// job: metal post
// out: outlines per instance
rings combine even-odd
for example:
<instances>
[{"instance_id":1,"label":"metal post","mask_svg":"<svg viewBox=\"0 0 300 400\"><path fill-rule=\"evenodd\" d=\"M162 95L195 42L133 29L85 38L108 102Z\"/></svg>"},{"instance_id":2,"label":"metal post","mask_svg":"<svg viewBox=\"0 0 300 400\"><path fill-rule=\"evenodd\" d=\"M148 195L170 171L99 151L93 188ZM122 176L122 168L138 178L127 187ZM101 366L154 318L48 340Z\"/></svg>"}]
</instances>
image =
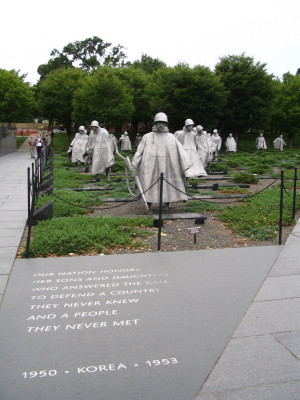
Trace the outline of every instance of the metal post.
<instances>
[{"instance_id":1,"label":"metal post","mask_svg":"<svg viewBox=\"0 0 300 400\"><path fill-rule=\"evenodd\" d=\"M28 167L27 170L27 177L28 193L28 219L27 224L29 224L30 218L31 216L30 212L31 204L30 186L31 184L30 179L30 167Z\"/></svg>"},{"instance_id":2,"label":"metal post","mask_svg":"<svg viewBox=\"0 0 300 400\"><path fill-rule=\"evenodd\" d=\"M280 210L279 227L279 245L281 245L282 241L282 222L283 204L283 200L284 182L284 170L281 170L281 180L280 197Z\"/></svg>"},{"instance_id":3,"label":"metal post","mask_svg":"<svg viewBox=\"0 0 300 400\"><path fill-rule=\"evenodd\" d=\"M28 218L27 223L28 229L26 246L25 253L25 258L27 258L28 257L30 240L31 232L31 222L32 210L30 202L30 169L28 166L27 171L28 189ZM31 182L33 189L33 182ZM33 163L32 166L33 168Z\"/></svg>"},{"instance_id":4,"label":"metal post","mask_svg":"<svg viewBox=\"0 0 300 400\"><path fill-rule=\"evenodd\" d=\"M295 219L296 203L296 199L297 183L297 167L295 167L294 170L294 180L293 197L293 211L292 215L293 219Z\"/></svg>"},{"instance_id":5,"label":"metal post","mask_svg":"<svg viewBox=\"0 0 300 400\"><path fill-rule=\"evenodd\" d=\"M32 172L31 170L32 174L32 204L31 209L34 209L34 204L36 193L35 175L34 163L32 163Z\"/></svg>"},{"instance_id":6,"label":"metal post","mask_svg":"<svg viewBox=\"0 0 300 400\"><path fill-rule=\"evenodd\" d=\"M158 225L159 223L158 232L158 250L160 250L161 244L161 237L162 219L162 207L163 189L163 177L164 175L161 171L160 178L160 190L159 207L159 216Z\"/></svg>"}]
</instances>

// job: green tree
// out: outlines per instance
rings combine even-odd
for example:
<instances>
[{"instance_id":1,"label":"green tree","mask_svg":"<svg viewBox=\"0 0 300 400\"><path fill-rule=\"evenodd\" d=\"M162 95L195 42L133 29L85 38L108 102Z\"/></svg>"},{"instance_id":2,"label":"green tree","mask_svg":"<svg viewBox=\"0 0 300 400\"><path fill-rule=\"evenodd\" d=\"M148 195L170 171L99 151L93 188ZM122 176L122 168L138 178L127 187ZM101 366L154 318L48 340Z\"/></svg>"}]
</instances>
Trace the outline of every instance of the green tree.
<instances>
[{"instance_id":1,"label":"green tree","mask_svg":"<svg viewBox=\"0 0 300 400\"><path fill-rule=\"evenodd\" d=\"M295 134L299 132L300 128L300 75L295 76L287 72L283 77L283 82L277 81L277 88L272 116L272 127L278 130L282 133L287 133L289 140L289 147L292 148Z\"/></svg>"},{"instance_id":2,"label":"green tree","mask_svg":"<svg viewBox=\"0 0 300 400\"><path fill-rule=\"evenodd\" d=\"M42 78L51 71L55 69L70 67L78 67L89 72L95 70L98 66L103 65L113 66L113 67L125 65L125 58L127 57L124 51L124 47L120 45L112 46L112 44L104 41L95 35L94 37L86 39L82 41L76 41L65 46L61 52L54 48L50 54L51 58L47 64L43 64L38 67L38 72Z\"/></svg>"},{"instance_id":3,"label":"green tree","mask_svg":"<svg viewBox=\"0 0 300 400\"><path fill-rule=\"evenodd\" d=\"M65 69L60 69L50 72L41 82L39 86L39 90L38 107L43 116L51 122L55 120L56 121L64 126L68 134L71 135L71 133L73 122L72 118L73 108L73 97L75 91L79 85L79 83L84 77L86 73L80 69L76 68L69 68Z\"/></svg>"},{"instance_id":4,"label":"green tree","mask_svg":"<svg viewBox=\"0 0 300 400\"><path fill-rule=\"evenodd\" d=\"M182 129L185 119L192 118L196 124L200 124L208 129L218 126L219 117L226 102L226 92L219 78L207 67L199 66L192 68L184 64L180 64L173 68L165 67L160 69L152 75L152 82L149 86L149 98L151 98L151 108L153 116L156 112L163 111L168 115L170 123L169 125L171 130L175 130Z\"/></svg>"},{"instance_id":5,"label":"green tree","mask_svg":"<svg viewBox=\"0 0 300 400\"><path fill-rule=\"evenodd\" d=\"M132 95L134 110L130 121L132 126L132 132L137 133L139 123L142 122L146 125L151 121L153 117L151 114L149 97L147 91L148 86L150 77L143 69L132 66L125 68L120 68L116 69L116 71L126 88L127 91Z\"/></svg>"},{"instance_id":6,"label":"green tree","mask_svg":"<svg viewBox=\"0 0 300 400\"><path fill-rule=\"evenodd\" d=\"M249 129L263 129L267 127L270 121L270 117L274 93L273 76L268 74L265 68L266 64L255 63L253 58L243 55L229 55L220 59L220 61L215 67L216 74L221 80L228 92L228 102L224 111L222 123L226 132L233 132L237 137L242 133Z\"/></svg>"},{"instance_id":7,"label":"green tree","mask_svg":"<svg viewBox=\"0 0 300 400\"><path fill-rule=\"evenodd\" d=\"M141 59L142 60L137 60L132 63L132 64L135 68L139 68L143 70L145 72L149 74L151 74L163 67L167 67L165 63L159 59L150 57L150 56L146 54L142 54Z\"/></svg>"},{"instance_id":8,"label":"green tree","mask_svg":"<svg viewBox=\"0 0 300 400\"><path fill-rule=\"evenodd\" d=\"M35 105L34 90L29 83L25 82L25 76L23 75L19 76L18 72L14 70L8 71L0 68L0 121L5 122L29 122L33 120L33 116Z\"/></svg>"},{"instance_id":9,"label":"green tree","mask_svg":"<svg viewBox=\"0 0 300 400\"><path fill-rule=\"evenodd\" d=\"M121 124L127 123L131 120L134 110L133 99L132 95L118 75L117 70L111 67L103 66L95 70L82 81L80 87L75 91L73 104L74 108L73 117L77 124L90 124L91 120L96 120L101 124L107 128L114 126L119 131Z\"/></svg>"}]
</instances>

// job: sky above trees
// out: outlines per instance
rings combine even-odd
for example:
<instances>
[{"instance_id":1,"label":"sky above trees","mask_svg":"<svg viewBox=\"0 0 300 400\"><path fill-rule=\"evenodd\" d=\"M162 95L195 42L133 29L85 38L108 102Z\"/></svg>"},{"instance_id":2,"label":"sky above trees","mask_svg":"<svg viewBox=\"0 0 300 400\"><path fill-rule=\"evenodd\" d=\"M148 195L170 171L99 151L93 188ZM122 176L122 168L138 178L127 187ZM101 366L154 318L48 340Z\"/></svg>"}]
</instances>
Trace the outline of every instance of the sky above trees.
<instances>
[{"instance_id":1,"label":"sky above trees","mask_svg":"<svg viewBox=\"0 0 300 400\"><path fill-rule=\"evenodd\" d=\"M298 0L253 0L249 2L238 0L213 0L206 2L199 0L187 0L183 3L169 0L145 2L138 0L114 0L110 2L100 2L96 0L87 0L83 2L64 2L56 0L49 2L41 2L37 0L4 2L1 8L1 22L0 26L1 44L1 55L0 68L9 70L15 69L27 75L27 80L35 85L39 78L37 69L40 64L47 63L54 48L61 50L67 43L83 40L89 37L97 36L110 43L123 46L127 55L127 60L132 62L141 58L142 54L148 54L163 61L169 66L173 66L180 62L192 66L201 65L214 69L220 58L230 54L245 54L262 63L266 63L268 72L280 77L287 72L295 74L300 65L299 59L300 47L298 31L298 22L300 11L300 4Z\"/></svg>"}]
</instances>

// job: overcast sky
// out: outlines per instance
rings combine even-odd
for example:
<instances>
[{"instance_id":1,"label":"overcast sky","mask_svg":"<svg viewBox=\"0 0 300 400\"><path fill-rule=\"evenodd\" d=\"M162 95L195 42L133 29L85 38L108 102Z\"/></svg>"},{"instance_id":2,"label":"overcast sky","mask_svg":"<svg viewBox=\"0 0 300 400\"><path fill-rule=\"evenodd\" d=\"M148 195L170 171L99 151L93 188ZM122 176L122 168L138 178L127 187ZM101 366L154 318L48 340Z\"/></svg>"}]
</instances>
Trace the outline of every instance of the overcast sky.
<instances>
[{"instance_id":1,"label":"overcast sky","mask_svg":"<svg viewBox=\"0 0 300 400\"><path fill-rule=\"evenodd\" d=\"M0 35L1 45L0 68L8 70L15 69L28 74L26 80L35 84L39 78L37 71L38 66L49 61L51 51L55 48L60 51L68 43L96 36L115 45L119 44L125 47L129 62L140 59L143 53L162 60L169 66L173 66L180 62L188 63L190 67L203 64L213 70L219 58L230 54L239 55L243 53L258 62L267 64L267 71L279 77L288 72L295 74L300 65L300 39L299 30L300 0L180 0L82 0L52 0L47 2L43 0L3 0L1 4Z\"/></svg>"}]
</instances>

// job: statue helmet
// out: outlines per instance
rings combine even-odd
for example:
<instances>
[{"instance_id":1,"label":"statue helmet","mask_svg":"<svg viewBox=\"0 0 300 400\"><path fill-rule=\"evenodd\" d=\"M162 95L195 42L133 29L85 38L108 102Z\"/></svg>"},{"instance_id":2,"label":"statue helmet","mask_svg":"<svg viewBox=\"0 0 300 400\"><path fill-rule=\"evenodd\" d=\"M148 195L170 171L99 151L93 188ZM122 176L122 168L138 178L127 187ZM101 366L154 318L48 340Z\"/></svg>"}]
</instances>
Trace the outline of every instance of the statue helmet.
<instances>
[{"instance_id":1,"label":"statue helmet","mask_svg":"<svg viewBox=\"0 0 300 400\"><path fill-rule=\"evenodd\" d=\"M84 131L85 129L85 127L84 126L80 126L78 129L80 132L80 130Z\"/></svg>"},{"instance_id":2,"label":"statue helmet","mask_svg":"<svg viewBox=\"0 0 300 400\"><path fill-rule=\"evenodd\" d=\"M199 124L196 128L197 132L203 131L203 127L200 125Z\"/></svg>"},{"instance_id":3,"label":"statue helmet","mask_svg":"<svg viewBox=\"0 0 300 400\"><path fill-rule=\"evenodd\" d=\"M218 131L219 130L215 129L214 128L213 133L218 133Z\"/></svg>"},{"instance_id":4,"label":"statue helmet","mask_svg":"<svg viewBox=\"0 0 300 400\"><path fill-rule=\"evenodd\" d=\"M160 112L156 114L154 118L154 123L159 122L164 122L168 123L168 118L166 114L162 112Z\"/></svg>"},{"instance_id":5,"label":"statue helmet","mask_svg":"<svg viewBox=\"0 0 300 400\"><path fill-rule=\"evenodd\" d=\"M194 123L192 119L186 119L185 123L185 127L190 125L194 125Z\"/></svg>"},{"instance_id":6,"label":"statue helmet","mask_svg":"<svg viewBox=\"0 0 300 400\"><path fill-rule=\"evenodd\" d=\"M98 121L95 120L91 122L90 127L99 127L99 125Z\"/></svg>"}]
</instances>

